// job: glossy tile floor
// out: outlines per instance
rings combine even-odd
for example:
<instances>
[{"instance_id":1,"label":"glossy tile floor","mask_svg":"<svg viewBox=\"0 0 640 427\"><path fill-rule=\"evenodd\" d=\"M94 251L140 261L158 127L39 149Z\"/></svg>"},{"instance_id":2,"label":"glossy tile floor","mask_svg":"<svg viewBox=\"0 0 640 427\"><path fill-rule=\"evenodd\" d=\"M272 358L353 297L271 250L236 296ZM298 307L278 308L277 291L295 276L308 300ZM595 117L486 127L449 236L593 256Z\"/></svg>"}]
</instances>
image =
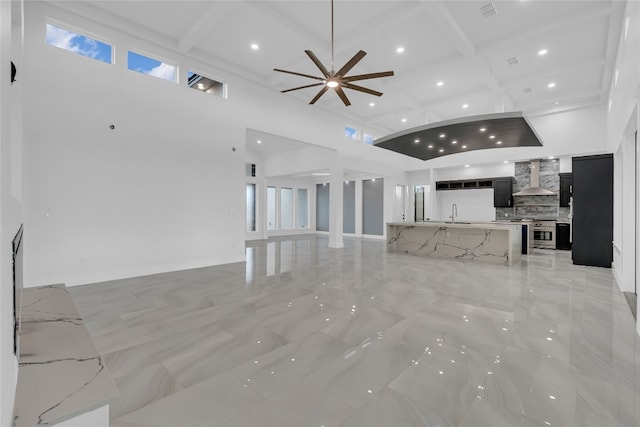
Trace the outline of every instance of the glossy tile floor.
<instances>
[{"instance_id":1,"label":"glossy tile floor","mask_svg":"<svg viewBox=\"0 0 640 427\"><path fill-rule=\"evenodd\" d=\"M327 236L303 236L247 243L247 264L240 263L75 287L70 291L120 390L120 398L111 405L111 427L244 426L312 427L329 426L635 426L639 424L640 345L631 312L609 269L573 266L568 252L538 250L513 267L386 253L384 241L345 238L345 249L329 249Z\"/></svg>"}]
</instances>

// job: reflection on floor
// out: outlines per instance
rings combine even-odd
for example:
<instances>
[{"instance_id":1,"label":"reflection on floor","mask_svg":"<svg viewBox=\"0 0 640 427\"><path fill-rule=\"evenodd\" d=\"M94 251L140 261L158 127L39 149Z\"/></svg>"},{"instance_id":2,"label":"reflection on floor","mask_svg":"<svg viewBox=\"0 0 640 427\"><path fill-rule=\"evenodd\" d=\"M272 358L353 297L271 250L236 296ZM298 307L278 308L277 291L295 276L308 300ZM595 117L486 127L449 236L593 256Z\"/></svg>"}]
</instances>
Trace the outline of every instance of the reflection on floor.
<instances>
[{"instance_id":1,"label":"reflection on floor","mask_svg":"<svg viewBox=\"0 0 640 427\"><path fill-rule=\"evenodd\" d=\"M513 267L386 253L384 241L345 238L345 249L329 249L327 236L304 236L247 243L247 262L75 287L70 290L100 351L114 377L122 395L111 406L111 427L245 426L637 426L639 422L640 347L631 312L609 269L572 266L568 252L538 250Z\"/></svg>"}]
</instances>

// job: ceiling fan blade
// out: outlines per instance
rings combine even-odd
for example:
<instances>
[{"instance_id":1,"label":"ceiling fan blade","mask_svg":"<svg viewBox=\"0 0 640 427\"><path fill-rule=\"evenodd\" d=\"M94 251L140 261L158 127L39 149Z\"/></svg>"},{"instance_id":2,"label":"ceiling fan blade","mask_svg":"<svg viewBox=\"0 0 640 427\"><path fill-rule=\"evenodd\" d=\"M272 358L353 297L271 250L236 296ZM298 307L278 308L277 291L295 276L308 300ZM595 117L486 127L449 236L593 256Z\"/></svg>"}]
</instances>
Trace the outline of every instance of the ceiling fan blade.
<instances>
[{"instance_id":1,"label":"ceiling fan blade","mask_svg":"<svg viewBox=\"0 0 640 427\"><path fill-rule=\"evenodd\" d=\"M383 94L384 93L380 92L360 86L345 82L345 83L341 84L346 88L362 92L372 95L378 96L382 96Z\"/></svg>"},{"instance_id":2,"label":"ceiling fan blade","mask_svg":"<svg viewBox=\"0 0 640 427\"><path fill-rule=\"evenodd\" d=\"M301 89L318 86L320 85L324 85L324 83L320 82L322 83L316 83L298 87L293 88L285 90L282 90L281 93L284 93Z\"/></svg>"},{"instance_id":3,"label":"ceiling fan blade","mask_svg":"<svg viewBox=\"0 0 640 427\"><path fill-rule=\"evenodd\" d=\"M344 92L340 86L338 86L334 88L336 92L346 106L352 105L351 104L349 100Z\"/></svg>"},{"instance_id":4,"label":"ceiling fan blade","mask_svg":"<svg viewBox=\"0 0 640 427\"><path fill-rule=\"evenodd\" d=\"M325 85L316 95L309 103L310 104L314 104L329 88L329 87Z\"/></svg>"},{"instance_id":5,"label":"ceiling fan blade","mask_svg":"<svg viewBox=\"0 0 640 427\"><path fill-rule=\"evenodd\" d=\"M290 71L279 69L274 68L274 71L290 74L300 76L309 78L317 80L321 80L323 81L326 79L323 77L319 77L301 73Z\"/></svg>"},{"instance_id":6,"label":"ceiling fan blade","mask_svg":"<svg viewBox=\"0 0 640 427\"><path fill-rule=\"evenodd\" d=\"M381 72L365 74L351 76L349 77L344 77L343 76L342 81L347 82L363 80L368 79L372 79L376 78L394 76L394 72L392 71L387 71L385 72Z\"/></svg>"},{"instance_id":7,"label":"ceiling fan blade","mask_svg":"<svg viewBox=\"0 0 640 427\"><path fill-rule=\"evenodd\" d=\"M322 73L326 78L330 75L327 69L326 68L319 60L311 50L305 50L305 52L318 68Z\"/></svg>"},{"instance_id":8,"label":"ceiling fan blade","mask_svg":"<svg viewBox=\"0 0 640 427\"><path fill-rule=\"evenodd\" d=\"M334 75L338 76L342 76L348 72L350 70L368 53L364 52L366 51L360 50Z\"/></svg>"}]
</instances>

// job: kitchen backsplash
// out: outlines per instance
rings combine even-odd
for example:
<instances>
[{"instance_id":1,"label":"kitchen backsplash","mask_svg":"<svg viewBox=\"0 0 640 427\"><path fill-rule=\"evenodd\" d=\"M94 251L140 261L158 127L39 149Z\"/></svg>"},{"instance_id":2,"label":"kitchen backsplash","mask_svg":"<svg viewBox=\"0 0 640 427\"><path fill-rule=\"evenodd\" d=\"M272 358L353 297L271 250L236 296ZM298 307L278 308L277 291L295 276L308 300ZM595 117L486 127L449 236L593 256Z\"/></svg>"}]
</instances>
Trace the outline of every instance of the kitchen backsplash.
<instances>
[{"instance_id":1,"label":"kitchen backsplash","mask_svg":"<svg viewBox=\"0 0 640 427\"><path fill-rule=\"evenodd\" d=\"M538 196L514 196L514 207L510 208L496 208L496 220L531 218L540 219L567 219L569 215L569 207L559 207L559 195ZM540 187L559 193L559 163L557 159L542 159L540 162ZM513 188L514 193L530 186L530 162L517 162L515 165L515 180Z\"/></svg>"}]
</instances>

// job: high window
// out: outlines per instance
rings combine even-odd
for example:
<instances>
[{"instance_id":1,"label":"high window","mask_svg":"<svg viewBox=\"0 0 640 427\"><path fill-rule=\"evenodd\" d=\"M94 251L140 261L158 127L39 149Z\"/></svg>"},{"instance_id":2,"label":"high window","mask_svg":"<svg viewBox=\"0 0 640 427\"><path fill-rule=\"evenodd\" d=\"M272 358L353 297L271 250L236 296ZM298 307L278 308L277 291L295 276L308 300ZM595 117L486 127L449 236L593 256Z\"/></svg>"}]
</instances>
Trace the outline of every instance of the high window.
<instances>
[{"instance_id":1,"label":"high window","mask_svg":"<svg viewBox=\"0 0 640 427\"><path fill-rule=\"evenodd\" d=\"M216 80L191 71L188 71L187 75L188 79L188 86L193 89L207 93L216 95L221 97L225 97L225 87L223 83Z\"/></svg>"},{"instance_id":2,"label":"high window","mask_svg":"<svg viewBox=\"0 0 640 427\"><path fill-rule=\"evenodd\" d=\"M134 71L156 77L167 81L176 82L176 66L161 61L129 50L127 64L128 69Z\"/></svg>"},{"instance_id":3,"label":"high window","mask_svg":"<svg viewBox=\"0 0 640 427\"><path fill-rule=\"evenodd\" d=\"M53 46L90 58L107 63L113 64L113 48L112 44L92 38L88 36L48 23L46 25L46 44Z\"/></svg>"}]
</instances>

